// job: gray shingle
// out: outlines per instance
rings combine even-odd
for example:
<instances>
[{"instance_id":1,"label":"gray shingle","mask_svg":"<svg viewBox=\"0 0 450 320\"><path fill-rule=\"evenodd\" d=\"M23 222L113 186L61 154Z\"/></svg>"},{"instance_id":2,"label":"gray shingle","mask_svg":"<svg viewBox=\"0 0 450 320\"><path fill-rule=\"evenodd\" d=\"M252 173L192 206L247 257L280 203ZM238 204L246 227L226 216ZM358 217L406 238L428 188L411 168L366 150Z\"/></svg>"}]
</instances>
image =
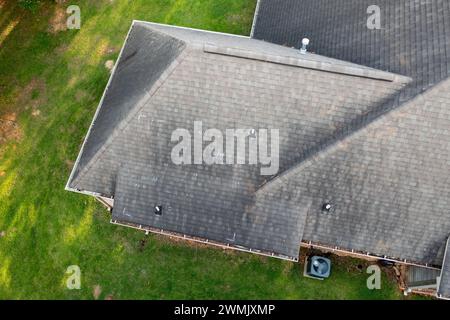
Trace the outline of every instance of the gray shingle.
<instances>
[{"instance_id":1,"label":"gray shingle","mask_svg":"<svg viewBox=\"0 0 450 320\"><path fill-rule=\"evenodd\" d=\"M140 105L141 101L148 99L150 90L168 67L178 56L185 46L184 42L156 31L149 33L145 27L135 24L132 28L122 51L120 61L119 61L101 102L101 107L94 119L90 129L89 136L83 147L83 152L72 175L70 183L76 178L94 156L98 153L120 126L132 113L134 109Z\"/></svg>"}]
</instances>

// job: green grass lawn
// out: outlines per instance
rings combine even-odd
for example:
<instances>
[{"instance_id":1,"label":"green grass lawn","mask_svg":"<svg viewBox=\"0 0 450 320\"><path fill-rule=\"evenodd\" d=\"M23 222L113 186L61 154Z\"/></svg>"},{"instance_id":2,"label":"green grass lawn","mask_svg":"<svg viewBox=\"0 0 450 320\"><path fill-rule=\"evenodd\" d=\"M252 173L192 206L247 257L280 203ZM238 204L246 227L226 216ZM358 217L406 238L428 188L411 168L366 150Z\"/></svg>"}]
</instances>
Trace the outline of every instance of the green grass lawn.
<instances>
[{"instance_id":1,"label":"green grass lawn","mask_svg":"<svg viewBox=\"0 0 450 320\"><path fill-rule=\"evenodd\" d=\"M359 262L352 259L336 260L331 278L323 282L302 278L302 265L284 261L179 242L110 224L108 212L92 198L64 191L64 187L109 76L104 64L108 59L116 59L132 19L145 20L240 34L249 34L256 0L102 0L70 1L81 7L82 23L80 30L60 30L65 24L64 9L47 0L33 13L16 7L15 1L0 0L0 118L9 120L7 139L0 147L0 299L92 299L94 286L101 288L99 300L109 296L115 299L207 299L211 298L238 299L394 299L402 297L395 284L384 275L381 290L367 290L366 285L367 274L353 267ZM67 290L65 269L70 265L79 265L82 273L82 290Z\"/></svg>"}]
</instances>

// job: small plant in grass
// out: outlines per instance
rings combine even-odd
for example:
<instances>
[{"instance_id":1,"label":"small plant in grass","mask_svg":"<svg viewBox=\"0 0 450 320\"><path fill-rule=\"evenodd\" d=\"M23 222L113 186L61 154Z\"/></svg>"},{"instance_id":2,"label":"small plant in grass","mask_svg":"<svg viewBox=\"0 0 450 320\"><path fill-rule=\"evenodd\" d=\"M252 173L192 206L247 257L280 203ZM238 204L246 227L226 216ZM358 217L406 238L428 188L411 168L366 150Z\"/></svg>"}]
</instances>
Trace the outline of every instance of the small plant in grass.
<instances>
[{"instance_id":1,"label":"small plant in grass","mask_svg":"<svg viewBox=\"0 0 450 320\"><path fill-rule=\"evenodd\" d=\"M33 11L37 9L41 1L42 0L19 0L18 2L19 6L20 6L25 9Z\"/></svg>"},{"instance_id":2,"label":"small plant in grass","mask_svg":"<svg viewBox=\"0 0 450 320\"><path fill-rule=\"evenodd\" d=\"M34 100L38 98L40 94L40 93L38 89L34 89L31 94L31 99Z\"/></svg>"}]
</instances>

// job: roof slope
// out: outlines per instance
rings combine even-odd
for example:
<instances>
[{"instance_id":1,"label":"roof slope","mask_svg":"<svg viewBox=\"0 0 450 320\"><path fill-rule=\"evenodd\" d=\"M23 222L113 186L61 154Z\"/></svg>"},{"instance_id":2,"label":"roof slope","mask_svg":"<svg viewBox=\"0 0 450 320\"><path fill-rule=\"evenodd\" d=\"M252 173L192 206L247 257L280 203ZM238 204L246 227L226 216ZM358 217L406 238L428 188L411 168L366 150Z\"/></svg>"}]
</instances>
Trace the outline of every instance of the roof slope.
<instances>
[{"instance_id":1,"label":"roof slope","mask_svg":"<svg viewBox=\"0 0 450 320\"><path fill-rule=\"evenodd\" d=\"M375 2L381 9L381 30L370 30L367 26L368 15L367 8L375 3L369 0L260 0L257 18L254 24L253 37L275 43L299 47L304 36L311 40L308 49L315 53L364 65L408 76L414 79L414 85L405 94L414 95L449 76L450 70L450 2L446 0L380 0Z\"/></svg>"},{"instance_id":2,"label":"roof slope","mask_svg":"<svg viewBox=\"0 0 450 320\"><path fill-rule=\"evenodd\" d=\"M448 169L450 164L450 78L423 94L378 118L363 128L352 133L320 151L261 188L264 192L281 184L311 200L303 237L307 240L348 250L355 250L425 264L441 265L445 243L450 229L450 177ZM333 209L329 214L321 211L323 203L332 203Z\"/></svg>"},{"instance_id":3,"label":"roof slope","mask_svg":"<svg viewBox=\"0 0 450 320\"><path fill-rule=\"evenodd\" d=\"M324 141L284 174L261 187L259 192L285 185L311 200L304 231L304 239L330 246L425 264L443 265L438 295L449 298L450 271L449 254L443 254L450 227L449 196L450 168L450 2L445 0L381 0L376 3L381 9L381 30L370 30L367 26L368 8L374 4L371 0L259 0L252 33L253 38L299 48L303 37L311 39L308 51L411 77L413 82L380 108L353 122L346 128ZM329 214L320 210L324 203L331 203L333 208Z\"/></svg>"},{"instance_id":4,"label":"roof slope","mask_svg":"<svg viewBox=\"0 0 450 320\"><path fill-rule=\"evenodd\" d=\"M437 295L439 298L450 299L450 254L449 250L450 238L448 238L445 253L441 271L440 278L437 291Z\"/></svg>"},{"instance_id":5,"label":"roof slope","mask_svg":"<svg viewBox=\"0 0 450 320\"><path fill-rule=\"evenodd\" d=\"M161 36L161 41L177 45L171 47L170 64L164 58L158 70L165 68L150 90L145 78L128 79L127 85L145 89L148 95L138 99L132 94L126 117L118 123L100 120L114 110L104 107L110 96L129 95L121 86L110 86L106 92L92 127L68 185L69 189L89 191L115 198L113 219L147 225L171 231L296 258L310 201L301 198L300 194L279 188L255 195L255 190L268 179L260 174L260 167L255 165L173 165L170 156L172 147L171 134L176 128L185 128L192 132L194 121L203 121L203 129L216 128L223 132L227 129L280 129L280 172L289 169L325 140L361 117L383 106L409 82L408 78L312 54L301 55L296 50L248 38L141 22L134 22L123 52L130 52L129 46L147 46L147 41ZM126 60L123 53L117 64L118 71L125 64L143 74L148 72L142 61L146 56L135 55ZM105 123L112 132L92 156L89 140L98 141L96 127L98 123ZM162 205L165 213L160 217L153 215L154 205ZM167 56L164 52L153 52L152 59L161 54ZM114 72L112 82L118 76Z\"/></svg>"},{"instance_id":6,"label":"roof slope","mask_svg":"<svg viewBox=\"0 0 450 320\"><path fill-rule=\"evenodd\" d=\"M122 124L131 116L133 111L140 106L142 102L147 100L155 83L184 49L185 45L182 41L159 32L148 33L143 29L136 28L128 36L125 44L120 54L120 63L116 66L100 103L102 107L98 109L88 134L89 138L84 142L82 157L78 158L78 163L71 179L76 178L80 172L105 145L115 132L120 130Z\"/></svg>"}]
</instances>

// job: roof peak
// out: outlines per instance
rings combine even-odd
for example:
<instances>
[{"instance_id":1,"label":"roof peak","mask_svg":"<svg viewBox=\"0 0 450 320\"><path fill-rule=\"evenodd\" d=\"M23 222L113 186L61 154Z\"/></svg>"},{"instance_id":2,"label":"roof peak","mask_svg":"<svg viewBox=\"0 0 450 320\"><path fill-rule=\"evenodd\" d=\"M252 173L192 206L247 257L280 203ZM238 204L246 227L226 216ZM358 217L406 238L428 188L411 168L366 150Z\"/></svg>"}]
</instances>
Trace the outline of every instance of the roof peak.
<instances>
[{"instance_id":1,"label":"roof peak","mask_svg":"<svg viewBox=\"0 0 450 320\"><path fill-rule=\"evenodd\" d=\"M280 64L293 67L297 67L353 76L378 80L403 83L404 84L411 82L411 78L405 76L360 65L345 61L327 57L309 52L306 54L301 54L299 50L292 47L283 46L245 36L178 26L134 20L133 24L145 26L154 31L158 31L170 36L178 39L195 48L208 53L226 55L241 58L249 59L263 62Z\"/></svg>"},{"instance_id":2,"label":"roof peak","mask_svg":"<svg viewBox=\"0 0 450 320\"><path fill-rule=\"evenodd\" d=\"M412 79L407 77L375 69L362 67L357 65L353 66L345 62L339 63L338 59L336 62L322 61L305 57L321 56L310 53L303 55L298 54L298 57L276 55L272 55L249 50L245 50L237 48L227 47L222 47L212 44L205 44L203 47L203 51L208 53L225 55L271 63L280 64L288 66L317 70L327 72L379 80L404 83L404 84L409 83Z\"/></svg>"}]
</instances>

